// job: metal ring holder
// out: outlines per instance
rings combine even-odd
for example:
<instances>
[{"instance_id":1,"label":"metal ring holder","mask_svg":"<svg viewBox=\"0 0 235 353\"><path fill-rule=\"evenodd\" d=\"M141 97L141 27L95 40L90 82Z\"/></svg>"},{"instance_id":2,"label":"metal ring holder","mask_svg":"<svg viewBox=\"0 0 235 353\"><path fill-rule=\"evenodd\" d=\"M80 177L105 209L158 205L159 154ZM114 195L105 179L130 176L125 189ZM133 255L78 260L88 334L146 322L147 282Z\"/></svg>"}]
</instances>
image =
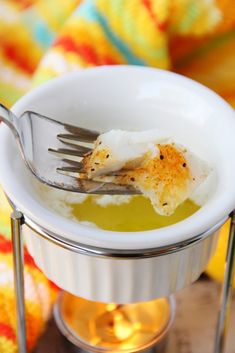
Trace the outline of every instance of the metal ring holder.
<instances>
[{"instance_id":1,"label":"metal ring holder","mask_svg":"<svg viewBox=\"0 0 235 353\"><path fill-rule=\"evenodd\" d=\"M24 261L23 250L22 227L25 224L35 231L37 235L46 238L59 246L75 252L84 253L88 253L92 256L128 258L141 257L140 254L134 253L122 252L122 254L114 253L107 249L100 249L93 247L86 247L64 239L60 239L54 235L49 234L36 225L28 219L19 211L15 210L11 215L11 228L13 247L14 273L14 281L16 297L17 327L17 338L19 353L27 353L26 340L25 300L24 297ZM227 251L225 272L221 295L220 309L218 314L216 331L215 336L214 353L223 353L224 351L229 317L232 292L232 282L235 271L235 210L230 214L231 222ZM160 249L156 249L151 252L146 252L143 257L150 257L164 254L176 251L181 248L192 244L199 241L203 237L212 233L212 228L210 230L194 238L183 244L176 244ZM215 226L216 230L222 225L223 221Z\"/></svg>"}]
</instances>

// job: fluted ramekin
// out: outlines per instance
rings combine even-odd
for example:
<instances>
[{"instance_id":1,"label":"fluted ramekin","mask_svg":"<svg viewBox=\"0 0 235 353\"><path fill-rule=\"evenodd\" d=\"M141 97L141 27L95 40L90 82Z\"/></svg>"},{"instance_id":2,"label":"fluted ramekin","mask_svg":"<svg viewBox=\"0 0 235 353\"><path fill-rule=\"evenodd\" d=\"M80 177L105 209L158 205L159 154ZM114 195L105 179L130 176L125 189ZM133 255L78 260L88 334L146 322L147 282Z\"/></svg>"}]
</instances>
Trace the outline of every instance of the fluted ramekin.
<instances>
[{"instance_id":1,"label":"fluted ramekin","mask_svg":"<svg viewBox=\"0 0 235 353\"><path fill-rule=\"evenodd\" d=\"M59 120L103 131L115 128L134 130L157 128L163 130L206 160L214 170L216 181L212 191L208 194L202 207L194 215L174 225L156 230L143 232L121 233L92 228L67 219L57 214L48 208L38 194L30 175L23 164L12 136L6 126L0 126L0 181L6 193L15 206L24 213L29 226L24 226L24 233L29 250L38 265L48 277L61 287L75 295L98 301L124 303L148 300L170 294L196 280L207 264L214 250L217 238L217 229L224 221L235 205L235 160L234 156L235 144L234 134L235 128L235 116L233 110L218 96L198 83L175 74L155 69L123 66L82 70L51 81L32 91L20 100L13 108L14 112L19 115L26 110L33 110ZM75 244L80 251L61 245L65 243Z\"/></svg>"}]
</instances>

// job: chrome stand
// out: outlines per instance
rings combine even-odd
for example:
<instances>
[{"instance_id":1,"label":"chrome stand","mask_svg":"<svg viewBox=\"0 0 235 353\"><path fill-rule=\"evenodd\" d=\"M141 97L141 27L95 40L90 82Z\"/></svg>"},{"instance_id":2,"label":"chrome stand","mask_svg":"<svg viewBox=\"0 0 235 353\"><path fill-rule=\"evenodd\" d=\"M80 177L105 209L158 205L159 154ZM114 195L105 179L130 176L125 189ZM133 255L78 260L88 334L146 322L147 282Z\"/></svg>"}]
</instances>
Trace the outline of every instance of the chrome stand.
<instances>
[{"instance_id":1,"label":"chrome stand","mask_svg":"<svg viewBox=\"0 0 235 353\"><path fill-rule=\"evenodd\" d=\"M230 315L231 304L232 292L232 288L233 280L235 272L235 209L231 215L231 221L229 239L227 249L226 262L224 278L221 296L220 310L219 311L216 332L214 353L223 353L225 350L225 339L227 334L229 317Z\"/></svg>"},{"instance_id":2,"label":"chrome stand","mask_svg":"<svg viewBox=\"0 0 235 353\"><path fill-rule=\"evenodd\" d=\"M18 353L27 353L26 340L26 328L25 311L24 288L24 279L23 268L24 264L23 251L23 241L21 233L21 228L25 221L22 213L18 211L14 211L11 216L11 226L13 246L14 272L14 281L16 297L17 327L17 340L19 349ZM231 218L231 224L227 251L225 272L221 296L221 301L216 331L214 353L224 353L225 341L227 334L227 330L231 304L232 288L232 283L235 271L235 209L230 216ZM52 240L62 247L68 248L72 251L78 252L78 249L75 244L58 240Z\"/></svg>"},{"instance_id":3,"label":"chrome stand","mask_svg":"<svg viewBox=\"0 0 235 353\"><path fill-rule=\"evenodd\" d=\"M14 284L16 296L16 303L17 325L17 338L19 353L27 353L26 338L26 326L25 313L24 280L24 254L21 227L24 222L23 214L21 212L14 210L11 215L11 227L13 250L14 274Z\"/></svg>"}]
</instances>

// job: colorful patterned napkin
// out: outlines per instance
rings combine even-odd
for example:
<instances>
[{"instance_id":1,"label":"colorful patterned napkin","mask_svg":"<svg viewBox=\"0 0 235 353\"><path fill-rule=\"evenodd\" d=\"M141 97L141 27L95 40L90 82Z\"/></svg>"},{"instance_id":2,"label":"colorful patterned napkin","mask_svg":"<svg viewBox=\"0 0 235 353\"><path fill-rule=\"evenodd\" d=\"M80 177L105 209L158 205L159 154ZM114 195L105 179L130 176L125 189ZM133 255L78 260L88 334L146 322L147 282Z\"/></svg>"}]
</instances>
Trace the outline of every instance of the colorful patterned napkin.
<instances>
[{"instance_id":1,"label":"colorful patterned napkin","mask_svg":"<svg viewBox=\"0 0 235 353\"><path fill-rule=\"evenodd\" d=\"M123 64L143 65L172 70L192 78L210 87L235 107L235 11L234 0L79 0L0 0L0 101L10 107L20 97L34 86L42 83L51 78L67 72L98 65ZM0 231L3 235L0 239L0 353L13 353L17 351L16 342L11 244L7 239L10 235L9 222L9 209L1 191L0 194ZM37 268L26 250L25 287L26 291L28 346L32 348L43 329L55 297L56 289ZM224 270L216 265L216 272Z\"/></svg>"}]
</instances>

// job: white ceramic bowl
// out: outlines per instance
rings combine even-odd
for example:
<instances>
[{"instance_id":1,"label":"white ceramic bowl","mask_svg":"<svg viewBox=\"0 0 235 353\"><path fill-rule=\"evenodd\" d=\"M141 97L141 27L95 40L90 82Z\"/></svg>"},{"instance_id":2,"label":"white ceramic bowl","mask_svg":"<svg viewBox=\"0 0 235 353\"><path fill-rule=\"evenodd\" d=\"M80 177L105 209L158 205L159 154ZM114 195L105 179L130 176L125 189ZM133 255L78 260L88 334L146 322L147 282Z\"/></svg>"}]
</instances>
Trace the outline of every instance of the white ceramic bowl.
<instances>
[{"instance_id":1,"label":"white ceramic bowl","mask_svg":"<svg viewBox=\"0 0 235 353\"><path fill-rule=\"evenodd\" d=\"M139 250L140 253L146 249L158 248L184 242L206 231L226 218L235 205L235 160L234 156L235 146L235 114L228 104L210 90L191 80L169 72L148 68L125 66L117 66L82 70L51 81L35 89L18 101L13 108L14 112L19 115L26 110L33 110L59 120L86 127L103 131L115 128L134 130L157 128L165 130L177 140L208 161L216 173L216 186L203 207L189 218L172 226L152 231L130 233L126 232L120 233L107 231L78 224L55 213L43 204L33 185L31 176L24 166L11 133L6 126L0 126L0 181L7 195L17 207L35 224L49 233L88 246L111 249L117 252ZM186 247L177 252L156 257L136 259L115 259L76 253L62 248L37 235L29 228L25 226L25 234L28 247L36 262L46 275L60 286L74 294L90 299L109 302L130 302L148 300L171 293L194 281L204 269L213 251L216 240L216 235L207 236L192 246Z\"/></svg>"}]
</instances>

